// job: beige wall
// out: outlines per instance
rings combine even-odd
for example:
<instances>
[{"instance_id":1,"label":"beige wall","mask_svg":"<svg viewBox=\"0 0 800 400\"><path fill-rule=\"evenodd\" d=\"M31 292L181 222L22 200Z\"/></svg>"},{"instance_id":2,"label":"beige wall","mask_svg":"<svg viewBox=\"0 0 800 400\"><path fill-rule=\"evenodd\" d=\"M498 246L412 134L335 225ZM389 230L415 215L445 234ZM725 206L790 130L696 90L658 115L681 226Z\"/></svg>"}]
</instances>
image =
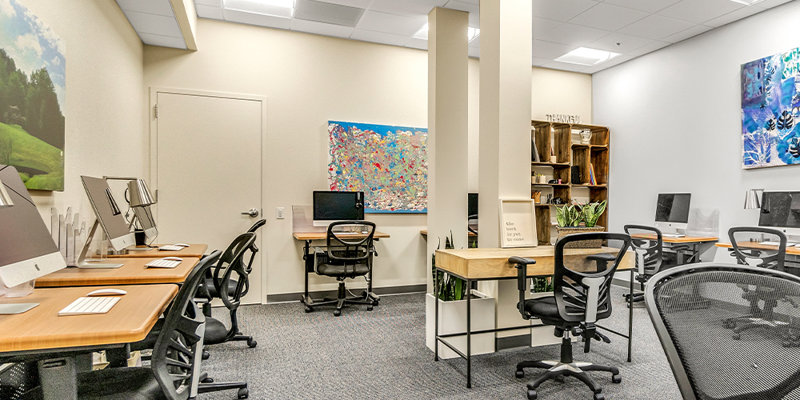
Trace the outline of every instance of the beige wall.
<instances>
[{"instance_id":1,"label":"beige wall","mask_svg":"<svg viewBox=\"0 0 800 400\"><path fill-rule=\"evenodd\" d=\"M197 26L199 51L193 53L163 48L144 46L144 88L165 87L263 95L268 98L267 125L266 183L270 194L264 201L264 211L269 223L264 230L268 294L300 292L304 288L300 245L291 238L291 215L283 220L274 219L274 208L311 203L311 190L324 190L327 186L327 120L339 120L423 127L427 125L427 53L423 51L201 19ZM377 248L380 256L376 259L375 282L377 287L422 284L427 280L425 244L418 231L426 226L426 215L368 215L382 231L392 234L391 239L381 241ZM550 87L581 87L564 96L534 97L534 115L556 112L580 113L586 121L591 115L591 76L534 69L534 82L542 82ZM470 190L477 190L477 130L478 60L469 60L470 148ZM312 290L332 289L335 285L333 281L312 277Z\"/></svg>"},{"instance_id":2,"label":"beige wall","mask_svg":"<svg viewBox=\"0 0 800 400\"><path fill-rule=\"evenodd\" d=\"M93 218L79 176L84 175L145 175L146 147L142 56L144 46L115 2L108 0L57 1L47 0L24 0L20 1L50 26L65 42L66 72L65 192L31 192L41 212L49 217L49 208L55 206L64 211L67 206L80 209L88 222Z\"/></svg>"}]
</instances>

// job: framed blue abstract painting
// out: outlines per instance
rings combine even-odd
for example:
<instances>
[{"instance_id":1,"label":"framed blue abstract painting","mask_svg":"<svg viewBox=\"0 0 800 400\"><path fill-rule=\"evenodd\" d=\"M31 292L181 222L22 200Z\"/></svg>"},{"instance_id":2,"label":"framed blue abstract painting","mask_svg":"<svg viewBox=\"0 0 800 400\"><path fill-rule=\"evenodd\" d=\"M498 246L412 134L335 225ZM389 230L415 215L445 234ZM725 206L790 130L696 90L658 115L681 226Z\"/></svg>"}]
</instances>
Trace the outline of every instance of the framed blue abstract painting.
<instances>
[{"instance_id":1,"label":"framed blue abstract painting","mask_svg":"<svg viewBox=\"0 0 800 400\"><path fill-rule=\"evenodd\" d=\"M747 169L800 164L800 47L789 51L749 62L741 66L741 88L743 159L743 168Z\"/></svg>"}]
</instances>

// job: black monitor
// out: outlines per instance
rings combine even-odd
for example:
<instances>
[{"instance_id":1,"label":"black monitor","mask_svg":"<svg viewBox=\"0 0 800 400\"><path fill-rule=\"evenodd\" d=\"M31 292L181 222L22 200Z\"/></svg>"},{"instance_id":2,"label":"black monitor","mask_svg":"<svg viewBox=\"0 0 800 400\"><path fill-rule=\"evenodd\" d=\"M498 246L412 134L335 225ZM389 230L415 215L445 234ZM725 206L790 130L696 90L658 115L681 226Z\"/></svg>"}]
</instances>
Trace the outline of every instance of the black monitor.
<instances>
[{"instance_id":1,"label":"black monitor","mask_svg":"<svg viewBox=\"0 0 800 400\"><path fill-rule=\"evenodd\" d=\"M688 223L691 195L690 193L660 193L658 196L655 220L657 222L662 222L684 224Z\"/></svg>"},{"instance_id":2,"label":"black monitor","mask_svg":"<svg viewBox=\"0 0 800 400\"><path fill-rule=\"evenodd\" d=\"M468 218L477 218L478 214L478 193L468 193Z\"/></svg>"},{"instance_id":3,"label":"black monitor","mask_svg":"<svg viewBox=\"0 0 800 400\"><path fill-rule=\"evenodd\" d=\"M120 251L130 246L135 245L135 238L128 225L123 214L113 196L106 180L101 178L82 176L81 178L88 197L99 223L102 227L114 249Z\"/></svg>"},{"instance_id":4,"label":"black monitor","mask_svg":"<svg viewBox=\"0 0 800 400\"><path fill-rule=\"evenodd\" d=\"M800 191L784 191L780 192L774 191L764 192L762 198L762 205L759 220L759 226L777 228L790 235L800 235Z\"/></svg>"},{"instance_id":5,"label":"black monitor","mask_svg":"<svg viewBox=\"0 0 800 400\"><path fill-rule=\"evenodd\" d=\"M364 220L364 192L318 191L313 191L313 218L315 226L324 226L332 221L345 220Z\"/></svg>"},{"instance_id":6,"label":"black monitor","mask_svg":"<svg viewBox=\"0 0 800 400\"><path fill-rule=\"evenodd\" d=\"M153 240L157 237L158 233L157 227L153 215L152 210L150 206L138 206L133 208L133 210L139 225L144 232L147 240Z\"/></svg>"},{"instance_id":7,"label":"black monitor","mask_svg":"<svg viewBox=\"0 0 800 400\"><path fill-rule=\"evenodd\" d=\"M5 287L14 287L66 267L66 263L29 194L16 169L10 166L0 165L0 180L5 191L11 201L9 206L0 207L0 280Z\"/></svg>"}]
</instances>

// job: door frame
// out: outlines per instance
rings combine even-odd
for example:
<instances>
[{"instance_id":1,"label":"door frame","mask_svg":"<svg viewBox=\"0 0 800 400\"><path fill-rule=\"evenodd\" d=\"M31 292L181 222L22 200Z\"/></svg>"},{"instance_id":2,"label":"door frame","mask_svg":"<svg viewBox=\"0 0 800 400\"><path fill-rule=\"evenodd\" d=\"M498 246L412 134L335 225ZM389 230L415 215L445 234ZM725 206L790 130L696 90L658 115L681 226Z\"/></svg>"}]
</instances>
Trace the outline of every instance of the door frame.
<instances>
[{"instance_id":1,"label":"door frame","mask_svg":"<svg viewBox=\"0 0 800 400\"><path fill-rule=\"evenodd\" d=\"M267 97L261 95L227 92L201 90L158 86L150 86L149 91L149 104L147 109L149 124L148 146L149 152L149 162L147 163L149 180L152 190L155 190L157 200L158 180L158 122L154 111L158 100L158 93L221 98L254 101L259 101L261 105L261 157L259 161L261 178L261 217L266 219L264 208L268 176L264 159L267 153L267 116ZM257 242L261 255L261 304L267 304L267 294L268 250L264 243L265 233L258 235ZM269 228L269 223L261 229L263 231ZM158 212L156 207L156 218Z\"/></svg>"}]
</instances>

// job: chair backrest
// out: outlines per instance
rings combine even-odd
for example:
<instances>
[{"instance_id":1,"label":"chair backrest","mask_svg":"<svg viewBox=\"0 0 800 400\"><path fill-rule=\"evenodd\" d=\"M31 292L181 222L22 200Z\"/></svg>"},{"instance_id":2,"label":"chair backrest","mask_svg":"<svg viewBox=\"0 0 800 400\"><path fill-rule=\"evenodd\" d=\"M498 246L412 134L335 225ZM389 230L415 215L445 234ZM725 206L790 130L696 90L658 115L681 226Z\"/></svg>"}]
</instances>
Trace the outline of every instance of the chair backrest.
<instances>
[{"instance_id":1,"label":"chair backrest","mask_svg":"<svg viewBox=\"0 0 800 400\"><path fill-rule=\"evenodd\" d=\"M248 274L252 272L252 266L256 253L258 253L259 249L254 241L252 245L248 249L250 253L249 256L246 267L246 270ZM266 224L266 219L261 219L252 225L246 232L252 233L256 233L260 228ZM249 289L249 284L245 290L245 294Z\"/></svg>"},{"instance_id":2,"label":"chair backrest","mask_svg":"<svg viewBox=\"0 0 800 400\"><path fill-rule=\"evenodd\" d=\"M627 234L617 233L593 232L568 235L558 240L555 246L554 294L561 319L570 322L583 322L592 324L598 320L609 316L611 312L610 286L615 272L630 245L630 238ZM581 242L587 243L599 240L603 241L606 247L602 254L581 247ZM570 248L564 248L571 244Z\"/></svg>"},{"instance_id":3,"label":"chair backrest","mask_svg":"<svg viewBox=\"0 0 800 400\"><path fill-rule=\"evenodd\" d=\"M764 268L780 270L784 270L785 253L787 245L787 240L786 236L783 232L773 229L761 227L732 227L728 232L733 250L733 254L739 264L748 265L754 265Z\"/></svg>"},{"instance_id":4,"label":"chair backrest","mask_svg":"<svg viewBox=\"0 0 800 400\"><path fill-rule=\"evenodd\" d=\"M151 364L151 368L162 390L167 398L171 400L184 400L189 398L192 386L194 382L193 377L199 365L202 335L205 329L205 317L193 300L201 282L204 278L208 270L220 257L220 251L215 251L201 259L190 273L167 311L162 329L159 334L153 349Z\"/></svg>"},{"instance_id":5,"label":"chair backrest","mask_svg":"<svg viewBox=\"0 0 800 400\"><path fill-rule=\"evenodd\" d=\"M750 302L742 297L741 285L753 286L772 291L781 298L774 310L776 318L785 321L798 320L800 313L797 305L800 300L800 278L783 272L744 265L713 263L697 263L665 270L651 278L646 288L645 299L646 306L684 399L779 399L800 387L800 366L797 361L797 348L781 346L780 336L760 330L738 340L733 339L732 331L723 328L723 320L749 314Z\"/></svg>"},{"instance_id":6,"label":"chair backrest","mask_svg":"<svg viewBox=\"0 0 800 400\"><path fill-rule=\"evenodd\" d=\"M663 237L661 231L654 227L630 224L624 226L624 230L631 238L631 247L634 251L636 255L636 269L639 274L646 275L654 275L660 270L663 260Z\"/></svg>"},{"instance_id":7,"label":"chair backrest","mask_svg":"<svg viewBox=\"0 0 800 400\"><path fill-rule=\"evenodd\" d=\"M249 285L249 278L247 268L243 260L245 252L252 246L256 238L256 233L248 232L238 235L223 253L218 262L213 272L213 283L218 294L223 303L228 309L233 311L239 306L241 298L245 290ZM232 294L229 291L230 281L236 281L235 289Z\"/></svg>"},{"instance_id":8,"label":"chair backrest","mask_svg":"<svg viewBox=\"0 0 800 400\"><path fill-rule=\"evenodd\" d=\"M376 226L373 222L360 220L354 220L350 221L335 221L328 226L327 233L327 249L328 263L335 264L351 264L368 263L371 254L374 234Z\"/></svg>"}]
</instances>

